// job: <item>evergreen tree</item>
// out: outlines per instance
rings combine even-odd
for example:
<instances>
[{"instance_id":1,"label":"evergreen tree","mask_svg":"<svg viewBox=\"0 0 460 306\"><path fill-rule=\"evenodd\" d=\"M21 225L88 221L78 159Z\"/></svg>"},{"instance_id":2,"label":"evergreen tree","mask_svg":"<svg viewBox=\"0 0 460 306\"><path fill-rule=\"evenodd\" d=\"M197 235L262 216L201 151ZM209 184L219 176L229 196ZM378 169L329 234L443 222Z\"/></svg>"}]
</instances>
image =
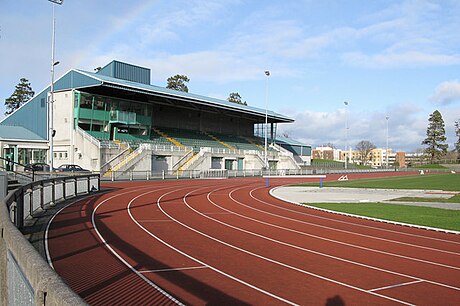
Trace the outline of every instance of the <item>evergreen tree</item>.
<instances>
[{"instance_id":1,"label":"evergreen tree","mask_svg":"<svg viewBox=\"0 0 460 306\"><path fill-rule=\"evenodd\" d=\"M440 159L438 158L447 153L448 144L443 144L447 139L445 135L445 127L443 119L441 114L437 109L429 116L429 124L426 133L427 137L422 141L422 145L429 146L425 149L425 153L430 157L430 162L433 163L435 159Z\"/></svg>"},{"instance_id":2,"label":"evergreen tree","mask_svg":"<svg viewBox=\"0 0 460 306\"><path fill-rule=\"evenodd\" d=\"M239 93L237 92L232 92L231 94L230 92L228 99L227 97L227 101L243 105L247 105L246 101L243 102L241 97Z\"/></svg>"},{"instance_id":3,"label":"evergreen tree","mask_svg":"<svg viewBox=\"0 0 460 306\"><path fill-rule=\"evenodd\" d=\"M455 131L457 138L457 142L455 144L455 150L457 153L458 158L460 161L460 120L455 122Z\"/></svg>"},{"instance_id":4,"label":"evergreen tree","mask_svg":"<svg viewBox=\"0 0 460 306\"><path fill-rule=\"evenodd\" d=\"M12 113L22 105L33 97L35 93L32 89L29 81L25 78L20 78L20 84L16 85L15 90L11 96L5 100L5 104L6 108L5 115L8 115Z\"/></svg>"},{"instance_id":5,"label":"evergreen tree","mask_svg":"<svg viewBox=\"0 0 460 306\"><path fill-rule=\"evenodd\" d=\"M187 76L178 74L178 75L173 76L168 78L167 80L167 84L166 88L184 92L188 92L188 88L186 85L190 80Z\"/></svg>"}]
</instances>

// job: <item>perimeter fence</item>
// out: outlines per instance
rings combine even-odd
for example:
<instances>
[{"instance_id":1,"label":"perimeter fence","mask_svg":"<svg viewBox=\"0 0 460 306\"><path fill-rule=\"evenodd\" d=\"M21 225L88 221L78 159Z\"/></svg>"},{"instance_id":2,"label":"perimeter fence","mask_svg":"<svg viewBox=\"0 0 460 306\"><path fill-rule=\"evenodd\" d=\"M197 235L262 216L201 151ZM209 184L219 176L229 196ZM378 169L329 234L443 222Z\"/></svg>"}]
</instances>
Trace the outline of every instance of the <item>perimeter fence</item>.
<instances>
[{"instance_id":1,"label":"perimeter fence","mask_svg":"<svg viewBox=\"0 0 460 306\"><path fill-rule=\"evenodd\" d=\"M65 283L38 252L29 242L20 231L24 226L25 221L34 217L34 215L58 203L78 196L92 193L100 190L100 179L99 174L92 174L67 177L59 177L32 182L23 186L8 194L0 206L0 224L1 228L0 251L0 305L86 305L84 301L74 292Z\"/></svg>"},{"instance_id":2,"label":"perimeter fence","mask_svg":"<svg viewBox=\"0 0 460 306\"><path fill-rule=\"evenodd\" d=\"M319 168L309 168L305 169L288 169L246 170L231 170L221 169L199 170L179 170L175 171L171 170L155 171L126 171L120 172L114 171L108 176L101 175L101 180L106 181L115 181L158 180L202 179L215 178L257 177L269 176L311 175L336 174L364 173L387 172L411 172L424 170L421 168L417 169L413 168L406 168L396 169L392 168L384 169L341 169ZM451 172L447 169L426 169L425 172Z\"/></svg>"}]
</instances>

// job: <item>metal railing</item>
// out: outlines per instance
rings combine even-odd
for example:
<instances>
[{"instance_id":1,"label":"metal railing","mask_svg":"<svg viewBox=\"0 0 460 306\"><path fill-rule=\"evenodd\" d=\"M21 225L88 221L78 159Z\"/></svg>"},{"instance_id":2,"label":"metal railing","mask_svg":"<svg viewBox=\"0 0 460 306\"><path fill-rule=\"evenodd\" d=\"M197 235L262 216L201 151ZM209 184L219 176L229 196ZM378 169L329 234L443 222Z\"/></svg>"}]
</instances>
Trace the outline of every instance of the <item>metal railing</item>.
<instances>
[{"instance_id":1,"label":"metal railing","mask_svg":"<svg viewBox=\"0 0 460 306\"><path fill-rule=\"evenodd\" d=\"M0 305L87 305L84 301L63 281L19 230L24 227L24 220L32 218L37 211L48 208L52 204L81 195L88 194L100 190L100 179L98 173L80 176L60 177L33 182L22 186L7 195L0 205L0 224L1 228L0 249Z\"/></svg>"}]
</instances>

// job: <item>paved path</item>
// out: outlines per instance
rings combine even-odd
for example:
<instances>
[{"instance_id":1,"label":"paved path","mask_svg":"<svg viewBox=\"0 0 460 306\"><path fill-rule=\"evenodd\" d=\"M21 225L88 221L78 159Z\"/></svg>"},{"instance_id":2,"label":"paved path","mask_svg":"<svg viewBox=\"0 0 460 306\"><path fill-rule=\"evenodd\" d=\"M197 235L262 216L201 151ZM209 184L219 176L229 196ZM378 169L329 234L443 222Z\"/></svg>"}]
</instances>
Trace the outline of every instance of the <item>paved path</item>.
<instances>
[{"instance_id":1,"label":"paved path","mask_svg":"<svg viewBox=\"0 0 460 306\"><path fill-rule=\"evenodd\" d=\"M322 188L316 187L280 187L273 191L273 195L291 202L302 203L330 203L383 202L391 204L397 204L417 206L425 206L457 210L460 210L460 203L447 203L425 202L396 202L391 200L403 197L414 197L437 198L448 198L453 196L453 192L430 191L420 190L368 189L348 188L326 187Z\"/></svg>"}]
</instances>

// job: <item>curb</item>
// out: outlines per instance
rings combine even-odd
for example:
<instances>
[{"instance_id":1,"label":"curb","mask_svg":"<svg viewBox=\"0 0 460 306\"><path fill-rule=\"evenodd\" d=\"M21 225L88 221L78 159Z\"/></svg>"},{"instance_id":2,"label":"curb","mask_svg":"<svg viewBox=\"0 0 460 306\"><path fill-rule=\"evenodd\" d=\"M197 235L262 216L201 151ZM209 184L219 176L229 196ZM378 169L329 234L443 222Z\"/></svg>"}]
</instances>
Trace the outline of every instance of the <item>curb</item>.
<instances>
[{"instance_id":1,"label":"curb","mask_svg":"<svg viewBox=\"0 0 460 306\"><path fill-rule=\"evenodd\" d=\"M279 186L270 189L269 194L273 197L280 200L296 205L303 207L314 209L320 211L341 215L351 217L367 220L390 224L414 228L427 230L452 234L460 235L460 231L450 230L425 226L406 223L376 218L369 217L358 215L340 212L335 211L304 204L299 203L282 198L273 194L274 191L279 188L285 187L287 186Z\"/></svg>"}]
</instances>

